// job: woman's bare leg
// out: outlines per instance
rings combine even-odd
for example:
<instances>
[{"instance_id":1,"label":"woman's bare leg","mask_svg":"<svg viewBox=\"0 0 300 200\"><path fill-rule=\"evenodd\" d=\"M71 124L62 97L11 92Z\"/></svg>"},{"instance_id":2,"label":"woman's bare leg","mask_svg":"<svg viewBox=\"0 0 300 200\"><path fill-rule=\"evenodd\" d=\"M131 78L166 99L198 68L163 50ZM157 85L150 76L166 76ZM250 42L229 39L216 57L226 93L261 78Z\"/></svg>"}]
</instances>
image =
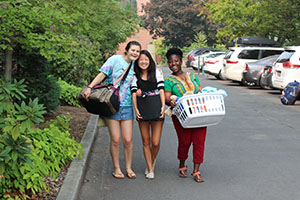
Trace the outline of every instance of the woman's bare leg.
<instances>
[{"instance_id":1,"label":"woman's bare leg","mask_svg":"<svg viewBox=\"0 0 300 200\"><path fill-rule=\"evenodd\" d=\"M153 172L153 169L152 164L153 164L150 146L150 123L148 122L139 122L139 126L142 139L143 145L143 150L146 163L148 168L148 173Z\"/></svg>"},{"instance_id":2,"label":"woman's bare leg","mask_svg":"<svg viewBox=\"0 0 300 200\"><path fill-rule=\"evenodd\" d=\"M124 177L124 175L121 170L119 161L120 141L120 121L116 120L105 119L105 121L108 126L110 134L110 152L112 159L114 168L114 172L115 176L122 177Z\"/></svg>"},{"instance_id":3,"label":"woman's bare leg","mask_svg":"<svg viewBox=\"0 0 300 200\"><path fill-rule=\"evenodd\" d=\"M163 123L163 121L157 121L155 122L151 122L152 139L151 152L152 159L152 164L154 164L153 162L154 162L156 158L160 148L160 143L162 131Z\"/></svg>"},{"instance_id":4,"label":"woman's bare leg","mask_svg":"<svg viewBox=\"0 0 300 200\"><path fill-rule=\"evenodd\" d=\"M126 167L127 174L132 174L134 177L135 175L132 170L131 165L132 165L133 147L133 138L132 140L133 132L133 120L122 120L121 123L122 137L124 148L125 167Z\"/></svg>"}]
</instances>

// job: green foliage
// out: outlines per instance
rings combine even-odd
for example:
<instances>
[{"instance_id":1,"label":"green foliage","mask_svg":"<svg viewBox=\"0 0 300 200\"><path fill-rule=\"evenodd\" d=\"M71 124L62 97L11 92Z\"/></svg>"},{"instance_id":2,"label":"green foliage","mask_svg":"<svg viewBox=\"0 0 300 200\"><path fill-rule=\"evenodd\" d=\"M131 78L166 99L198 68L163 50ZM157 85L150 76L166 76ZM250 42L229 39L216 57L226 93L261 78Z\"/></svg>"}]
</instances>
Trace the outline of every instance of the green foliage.
<instances>
[{"instance_id":1,"label":"green foliage","mask_svg":"<svg viewBox=\"0 0 300 200\"><path fill-rule=\"evenodd\" d=\"M201 32L197 33L194 37L194 41L190 46L182 48L183 53L184 52L188 52L192 50L192 49L201 48L207 48L208 46L206 42L207 42L206 36Z\"/></svg>"},{"instance_id":2,"label":"green foliage","mask_svg":"<svg viewBox=\"0 0 300 200\"><path fill-rule=\"evenodd\" d=\"M83 150L80 143L78 143L72 138L70 138L69 129L69 123L70 117L60 116L49 122L48 127L42 130L33 128L44 120L43 116L45 109L42 104L38 104L38 99L30 100L28 104L21 100L26 96L22 93L27 91L23 80L19 81L13 80L10 82L2 78L0 82L0 160L0 198L11 199L28 199L30 193L40 192L47 187L45 183L45 176L50 176L54 178L67 161L71 160L77 156L82 156Z\"/></svg>"},{"instance_id":3,"label":"green foliage","mask_svg":"<svg viewBox=\"0 0 300 200\"><path fill-rule=\"evenodd\" d=\"M24 80L18 81L14 80L10 83L3 78L0 83L0 112L0 128L0 134L9 134L15 141L20 136L31 129L34 125L39 123L43 121L43 114L45 113L44 108L41 104L38 104L38 100L37 98L33 100L30 99L28 105L23 101L21 103L21 98L25 97L23 93L27 91L24 84L23 86ZM15 103L17 99L21 104Z\"/></svg>"},{"instance_id":4,"label":"green foliage","mask_svg":"<svg viewBox=\"0 0 300 200\"><path fill-rule=\"evenodd\" d=\"M165 43L164 43L162 38L159 39L155 40L154 41L154 42L156 54L157 55L161 56L162 60L161 58L161 63L158 64L162 65L167 63L166 62L165 56L168 49L172 47L171 45L166 46Z\"/></svg>"},{"instance_id":5,"label":"green foliage","mask_svg":"<svg viewBox=\"0 0 300 200\"><path fill-rule=\"evenodd\" d=\"M28 90L26 96L33 99L38 97L40 103L44 105L47 111L54 110L60 105L59 96L60 92L60 88L56 82L56 78L52 75L50 75L51 71L54 67L53 65L42 56L40 55L38 51L27 52L19 48L15 50L14 56L15 60L14 65L18 66L13 75L16 79L25 79L24 85L26 83Z\"/></svg>"},{"instance_id":6,"label":"green foliage","mask_svg":"<svg viewBox=\"0 0 300 200\"><path fill-rule=\"evenodd\" d=\"M75 157L79 156L82 157L83 151L81 144L76 142L73 138L70 138L68 121L71 119L67 116L59 116L54 120L50 120L48 127L43 129L33 129L25 134L25 136L17 138L19 140L13 140L12 138L0 137L0 161L2 160L6 161L3 168L0 164L0 173L2 178L0 178L0 194L8 194L17 193L25 199L26 194L40 192L44 189L47 190L47 186L45 183L45 176L50 176L54 178L67 161L71 160Z\"/></svg>"},{"instance_id":7,"label":"green foliage","mask_svg":"<svg viewBox=\"0 0 300 200\"><path fill-rule=\"evenodd\" d=\"M20 197L25 197L25 193L24 195L26 185L24 183L23 177L20 171L20 167L27 163L28 165L32 165L30 157L31 149L30 147L31 143L23 136L19 137L16 139L12 138L12 135L8 134L0 135L0 177L1 175L0 182L0 196L6 193L15 192L15 189L20 192Z\"/></svg>"},{"instance_id":8,"label":"green foliage","mask_svg":"<svg viewBox=\"0 0 300 200\"><path fill-rule=\"evenodd\" d=\"M80 107L80 106L79 102L77 98L78 93L81 91L81 88L75 86L67 83L67 82L60 79L57 82L61 89L60 95L59 97L60 101L64 104L70 105L71 106Z\"/></svg>"},{"instance_id":9,"label":"green foliage","mask_svg":"<svg viewBox=\"0 0 300 200\"><path fill-rule=\"evenodd\" d=\"M119 43L125 41L127 37L136 31L140 22L140 20L136 14L135 10L131 6L121 7L119 2L112 0L104 0L99 3L99 1L92 0L76 1L66 1L61 1L61 5L71 17L74 17L75 23L70 26L66 27L69 31L69 34L74 34L78 42L78 46L70 59L58 59L56 62L56 68L52 72L56 77L60 77L69 83L79 86L85 84L97 75L99 68L107 58L117 50Z\"/></svg>"},{"instance_id":10,"label":"green foliage","mask_svg":"<svg viewBox=\"0 0 300 200\"><path fill-rule=\"evenodd\" d=\"M201 31L208 37L207 45L212 45L215 41L216 27L213 26L207 18L205 14L199 14L199 11L195 5L195 0L175 0L171 1L167 0L151 0L150 3L146 4L144 10L145 14L142 18L146 24L144 26L156 37L164 37L164 44L171 45L177 47L189 46L193 41L194 35Z\"/></svg>"},{"instance_id":11,"label":"green foliage","mask_svg":"<svg viewBox=\"0 0 300 200\"><path fill-rule=\"evenodd\" d=\"M298 11L300 8L300 4L295 2L294 0L266 0L262 1L258 0L224 0L220 1L216 0L206 0L205 6L210 13L209 18L222 27L218 31L217 36L220 41L229 42L238 37L247 36L257 36L266 37L277 40L282 44L284 43L291 44L299 44L300 40L299 34L300 28L299 22L300 18L300 14Z\"/></svg>"},{"instance_id":12,"label":"green foliage","mask_svg":"<svg viewBox=\"0 0 300 200\"><path fill-rule=\"evenodd\" d=\"M32 166L26 165L20 169L23 173L27 188L32 190L36 192L45 187L42 179L43 175L49 175L54 178L55 178L60 169L65 165L67 161L72 160L78 156L82 157L83 151L81 144L76 142L73 138L70 138L69 127L68 121L72 118L65 116L58 116L55 120L51 120L48 127L43 129L44 130L39 129L29 132L26 136L32 141L33 149L34 147L32 156L37 157L33 159L33 165L36 169L36 173L33 169L32 171ZM32 177L37 173L42 175L35 177L33 181ZM35 188L39 186L39 189Z\"/></svg>"},{"instance_id":13,"label":"green foliage","mask_svg":"<svg viewBox=\"0 0 300 200\"><path fill-rule=\"evenodd\" d=\"M187 53L188 52L194 49L199 48L214 48L226 51L226 49L225 45L219 44L217 44L217 43L212 46L208 46L207 44L207 40L206 35L201 32L199 32L199 33L195 35L194 40L194 41L190 46L182 48L182 51Z\"/></svg>"},{"instance_id":14,"label":"green foliage","mask_svg":"<svg viewBox=\"0 0 300 200\"><path fill-rule=\"evenodd\" d=\"M121 7L120 2L113 0L102 0L101 3L96 0L77 0L71 1L67 0L53 1L31 0L19 0L17 1L6 1L4 5L0 7L0 50L11 50L14 52L20 47L29 52L38 50L39 54L55 65L55 69L51 69L51 73L72 84L79 85L95 76L100 65L117 49L119 43L125 41L127 37L138 30L138 25L140 21L134 9L128 6Z\"/></svg>"}]
</instances>

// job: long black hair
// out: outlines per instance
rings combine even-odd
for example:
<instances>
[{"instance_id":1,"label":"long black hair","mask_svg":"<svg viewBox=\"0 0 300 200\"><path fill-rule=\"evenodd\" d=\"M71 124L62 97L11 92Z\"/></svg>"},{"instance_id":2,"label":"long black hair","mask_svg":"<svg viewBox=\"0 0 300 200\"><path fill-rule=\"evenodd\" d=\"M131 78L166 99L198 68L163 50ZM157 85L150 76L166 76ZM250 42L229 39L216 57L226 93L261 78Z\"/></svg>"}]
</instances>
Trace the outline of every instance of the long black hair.
<instances>
[{"instance_id":1,"label":"long black hair","mask_svg":"<svg viewBox=\"0 0 300 200\"><path fill-rule=\"evenodd\" d=\"M140 53L140 55L144 54L145 55L148 57L150 62L149 65L148 70L147 68L148 75L147 79L149 82L156 83L156 65L149 51L146 50L142 50ZM134 66L134 71L138 80L141 80L141 75L142 71L140 67L138 66L138 62L140 57L135 61Z\"/></svg>"}]
</instances>

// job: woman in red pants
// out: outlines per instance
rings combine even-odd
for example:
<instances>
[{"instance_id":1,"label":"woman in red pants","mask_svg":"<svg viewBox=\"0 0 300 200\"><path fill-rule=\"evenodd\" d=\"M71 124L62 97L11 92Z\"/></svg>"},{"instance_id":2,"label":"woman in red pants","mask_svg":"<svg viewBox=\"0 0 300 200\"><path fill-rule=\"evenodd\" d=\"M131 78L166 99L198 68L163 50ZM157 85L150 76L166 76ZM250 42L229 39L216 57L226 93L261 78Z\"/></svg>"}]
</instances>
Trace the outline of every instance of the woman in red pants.
<instances>
[{"instance_id":1,"label":"woman in red pants","mask_svg":"<svg viewBox=\"0 0 300 200\"><path fill-rule=\"evenodd\" d=\"M177 133L179 146L178 147L179 172L179 176L184 178L187 177L187 166L184 164L188 156L189 149L192 143L193 145L193 158L194 168L192 174L196 182L204 182L199 170L201 162L203 163L204 152L206 133L206 127L196 128L183 128L175 115L172 115L172 120ZM172 108L176 105L176 101L171 99L171 95L175 95L179 97L183 96L186 92L195 94L201 91L200 82L196 75L194 73L184 72L181 67L182 63L182 56L183 54L181 50L176 48L172 48L168 50L166 55L168 62L169 69L173 72L171 75L165 78L164 84L165 86L165 94L166 104L172 107Z\"/></svg>"}]
</instances>

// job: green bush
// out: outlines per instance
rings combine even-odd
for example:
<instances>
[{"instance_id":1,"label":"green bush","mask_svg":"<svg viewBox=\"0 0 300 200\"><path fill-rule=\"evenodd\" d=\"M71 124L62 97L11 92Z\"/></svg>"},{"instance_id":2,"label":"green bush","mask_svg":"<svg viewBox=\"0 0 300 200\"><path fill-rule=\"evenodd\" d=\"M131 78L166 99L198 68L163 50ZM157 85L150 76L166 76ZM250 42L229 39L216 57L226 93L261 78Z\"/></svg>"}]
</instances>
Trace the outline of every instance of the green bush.
<instances>
[{"instance_id":1,"label":"green bush","mask_svg":"<svg viewBox=\"0 0 300 200\"><path fill-rule=\"evenodd\" d=\"M16 140L6 136L0 137L0 161L3 161L5 168L0 173L2 178L0 178L0 194L7 194L18 193L20 197L26 199L28 195L32 193L35 194L44 190L48 191L45 182L45 177L50 176L55 179L56 175L67 162L78 156L82 157L83 151L81 144L76 142L73 138L70 138L69 127L68 122L71 117L62 116L58 116L55 120L51 120L48 127L41 130L39 128L32 130Z\"/></svg>"},{"instance_id":2,"label":"green bush","mask_svg":"<svg viewBox=\"0 0 300 200\"><path fill-rule=\"evenodd\" d=\"M70 138L69 129L69 123L70 117L60 116L48 123L48 127L42 130L34 127L44 120L43 115L45 112L43 105L39 104L37 98L33 100L29 99L28 105L21 99L25 97L23 93L27 91L23 80L19 81L13 80L11 83L2 78L0 82L0 199L28 199L33 194L47 188L45 182L45 176L51 176L54 178L68 160L72 160L75 156L82 155L83 151L80 143L78 143L72 138Z\"/></svg>"},{"instance_id":3,"label":"green bush","mask_svg":"<svg viewBox=\"0 0 300 200\"><path fill-rule=\"evenodd\" d=\"M67 82L60 79L57 82L61 89L60 95L59 98L62 103L62 104L66 104L71 106L80 107L80 106L79 102L77 98L78 93L81 91L81 88L78 87L67 83Z\"/></svg>"},{"instance_id":4,"label":"green bush","mask_svg":"<svg viewBox=\"0 0 300 200\"><path fill-rule=\"evenodd\" d=\"M58 80L51 74L51 70L55 67L36 51L31 52L27 52L23 50L17 50L14 55L16 62L17 68L13 75L17 79L25 79L25 83L27 87L28 92L26 94L27 98L33 99L37 97L39 98L39 102L44 105L47 111L54 110L58 108L60 104L59 97L60 92L60 88L56 82Z\"/></svg>"}]
</instances>

